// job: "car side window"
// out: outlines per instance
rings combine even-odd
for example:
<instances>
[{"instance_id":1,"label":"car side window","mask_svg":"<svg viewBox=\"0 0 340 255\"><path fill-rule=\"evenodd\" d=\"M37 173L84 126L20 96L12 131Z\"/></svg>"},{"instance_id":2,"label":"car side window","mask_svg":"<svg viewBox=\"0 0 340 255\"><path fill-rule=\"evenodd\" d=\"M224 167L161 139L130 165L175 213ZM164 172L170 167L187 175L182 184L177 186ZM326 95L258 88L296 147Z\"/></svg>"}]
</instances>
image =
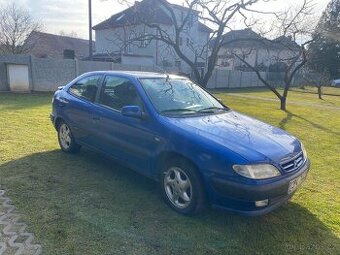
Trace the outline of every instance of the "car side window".
<instances>
[{"instance_id":1,"label":"car side window","mask_svg":"<svg viewBox=\"0 0 340 255\"><path fill-rule=\"evenodd\" d=\"M118 77L112 76L107 76L102 87L99 102L101 104L120 111L122 107L129 105L135 105L140 106L143 110L143 104L133 83L129 80L125 78Z\"/></svg>"},{"instance_id":2,"label":"car side window","mask_svg":"<svg viewBox=\"0 0 340 255\"><path fill-rule=\"evenodd\" d=\"M101 77L101 75L92 75L79 80L69 88L69 92L77 96L81 97L90 101L93 102L95 99L98 88L98 82Z\"/></svg>"}]
</instances>

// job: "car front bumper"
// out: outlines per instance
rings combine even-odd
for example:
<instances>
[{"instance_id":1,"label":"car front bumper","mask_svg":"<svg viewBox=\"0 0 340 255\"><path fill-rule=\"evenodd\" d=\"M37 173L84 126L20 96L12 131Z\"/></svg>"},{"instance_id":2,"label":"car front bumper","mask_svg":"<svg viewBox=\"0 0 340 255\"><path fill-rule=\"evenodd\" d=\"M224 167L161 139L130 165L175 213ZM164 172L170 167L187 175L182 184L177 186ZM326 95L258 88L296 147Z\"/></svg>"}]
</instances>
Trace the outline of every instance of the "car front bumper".
<instances>
[{"instance_id":1,"label":"car front bumper","mask_svg":"<svg viewBox=\"0 0 340 255\"><path fill-rule=\"evenodd\" d=\"M54 124L55 120L55 117L53 113L50 113L50 119L53 124Z\"/></svg>"},{"instance_id":2,"label":"car front bumper","mask_svg":"<svg viewBox=\"0 0 340 255\"><path fill-rule=\"evenodd\" d=\"M243 184L238 182L212 177L211 180L211 184L215 195L212 202L213 206L219 208L235 212L242 215L255 216L262 215L270 212L289 200L305 179L310 167L310 162L308 159L305 163L298 171L288 175L281 179L263 184L253 185L255 184ZM255 206L255 201L261 201L264 200L268 200L268 205L259 207ZM300 182L295 189L288 192L291 183L299 179Z\"/></svg>"},{"instance_id":3,"label":"car front bumper","mask_svg":"<svg viewBox=\"0 0 340 255\"><path fill-rule=\"evenodd\" d=\"M50 113L50 119L54 127L56 128L56 118L54 114L52 113Z\"/></svg>"}]
</instances>

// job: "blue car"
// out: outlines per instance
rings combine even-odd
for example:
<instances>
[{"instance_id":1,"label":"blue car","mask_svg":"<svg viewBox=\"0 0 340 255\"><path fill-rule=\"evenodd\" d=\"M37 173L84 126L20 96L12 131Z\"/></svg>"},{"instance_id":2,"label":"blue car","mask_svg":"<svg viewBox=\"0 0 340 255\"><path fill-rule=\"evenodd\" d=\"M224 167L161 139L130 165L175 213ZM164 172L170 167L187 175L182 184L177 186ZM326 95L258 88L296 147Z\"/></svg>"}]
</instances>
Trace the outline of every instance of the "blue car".
<instances>
[{"instance_id":1,"label":"blue car","mask_svg":"<svg viewBox=\"0 0 340 255\"><path fill-rule=\"evenodd\" d=\"M305 149L298 139L282 130L230 109L206 91L187 78L172 75L137 72L87 72L56 91L53 97L51 119L57 131L59 144L63 152L76 153L83 145L121 162L132 169L159 182L161 193L166 203L176 212L186 215L198 213L208 205L229 210L240 214L253 216L268 213L289 200L297 189L305 179L310 166Z\"/></svg>"}]
</instances>

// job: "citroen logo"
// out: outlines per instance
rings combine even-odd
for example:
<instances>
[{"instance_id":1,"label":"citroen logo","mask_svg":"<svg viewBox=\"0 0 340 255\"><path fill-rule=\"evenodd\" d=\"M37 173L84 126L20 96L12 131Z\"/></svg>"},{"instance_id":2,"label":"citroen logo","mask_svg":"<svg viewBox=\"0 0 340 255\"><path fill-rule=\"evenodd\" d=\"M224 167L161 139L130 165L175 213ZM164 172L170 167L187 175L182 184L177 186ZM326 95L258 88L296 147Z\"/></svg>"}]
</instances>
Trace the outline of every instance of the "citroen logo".
<instances>
[{"instance_id":1,"label":"citroen logo","mask_svg":"<svg viewBox=\"0 0 340 255\"><path fill-rule=\"evenodd\" d=\"M294 160L294 167L295 169L298 165L298 160Z\"/></svg>"}]
</instances>

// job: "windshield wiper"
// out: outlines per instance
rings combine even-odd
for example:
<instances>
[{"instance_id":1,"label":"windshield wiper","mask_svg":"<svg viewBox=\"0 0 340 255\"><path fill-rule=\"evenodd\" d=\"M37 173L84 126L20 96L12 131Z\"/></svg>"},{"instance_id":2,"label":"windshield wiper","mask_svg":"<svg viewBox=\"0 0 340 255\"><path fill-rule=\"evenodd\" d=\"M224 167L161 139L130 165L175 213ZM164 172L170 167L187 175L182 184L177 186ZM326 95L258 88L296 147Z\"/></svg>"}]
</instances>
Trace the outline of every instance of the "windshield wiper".
<instances>
[{"instance_id":1,"label":"windshield wiper","mask_svg":"<svg viewBox=\"0 0 340 255\"><path fill-rule=\"evenodd\" d=\"M183 108L179 108L177 109L169 109L161 111L161 113L172 113L181 112L185 112L196 113L197 111L190 109Z\"/></svg>"},{"instance_id":2,"label":"windshield wiper","mask_svg":"<svg viewBox=\"0 0 340 255\"><path fill-rule=\"evenodd\" d=\"M200 113L213 113L217 110L221 110L226 111L228 110L226 108L216 107L207 107L209 108L204 108L198 111Z\"/></svg>"}]
</instances>

